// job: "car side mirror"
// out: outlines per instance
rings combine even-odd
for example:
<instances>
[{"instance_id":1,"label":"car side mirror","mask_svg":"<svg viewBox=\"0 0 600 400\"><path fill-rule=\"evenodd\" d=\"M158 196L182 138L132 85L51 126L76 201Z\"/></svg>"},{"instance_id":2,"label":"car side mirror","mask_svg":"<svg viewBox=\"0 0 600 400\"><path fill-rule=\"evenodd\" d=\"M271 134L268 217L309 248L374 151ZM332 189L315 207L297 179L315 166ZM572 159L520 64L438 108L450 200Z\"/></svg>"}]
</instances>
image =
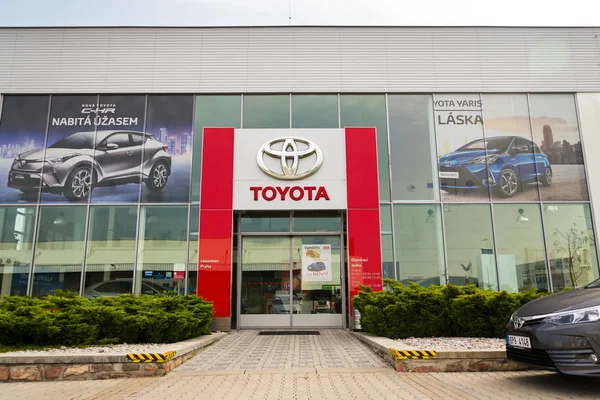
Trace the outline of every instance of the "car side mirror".
<instances>
[{"instance_id":1,"label":"car side mirror","mask_svg":"<svg viewBox=\"0 0 600 400\"><path fill-rule=\"evenodd\" d=\"M114 150L119 148L118 144L114 143L107 143L106 146L105 146L107 150Z\"/></svg>"},{"instance_id":2,"label":"car side mirror","mask_svg":"<svg viewBox=\"0 0 600 400\"><path fill-rule=\"evenodd\" d=\"M516 148L512 147L509 151L509 154L513 157L514 157L518 154L518 150Z\"/></svg>"}]
</instances>

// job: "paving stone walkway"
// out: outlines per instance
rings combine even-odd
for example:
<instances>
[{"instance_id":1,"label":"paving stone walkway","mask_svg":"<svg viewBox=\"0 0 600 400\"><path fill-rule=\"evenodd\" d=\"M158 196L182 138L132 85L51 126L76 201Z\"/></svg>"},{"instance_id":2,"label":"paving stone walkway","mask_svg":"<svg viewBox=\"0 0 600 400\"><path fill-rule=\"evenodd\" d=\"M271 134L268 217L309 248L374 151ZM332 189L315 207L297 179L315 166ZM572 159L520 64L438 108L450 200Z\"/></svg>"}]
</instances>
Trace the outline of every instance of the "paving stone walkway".
<instances>
[{"instance_id":1,"label":"paving stone walkway","mask_svg":"<svg viewBox=\"0 0 600 400\"><path fill-rule=\"evenodd\" d=\"M309 368L319 369L344 368L378 368L390 366L375 354L364 344L346 330L320 330L320 335L258 335L259 331L251 330L233 332L225 338L201 352L195 357L179 367L174 371L201 371L210 370L214 371L282 369Z\"/></svg>"}]
</instances>

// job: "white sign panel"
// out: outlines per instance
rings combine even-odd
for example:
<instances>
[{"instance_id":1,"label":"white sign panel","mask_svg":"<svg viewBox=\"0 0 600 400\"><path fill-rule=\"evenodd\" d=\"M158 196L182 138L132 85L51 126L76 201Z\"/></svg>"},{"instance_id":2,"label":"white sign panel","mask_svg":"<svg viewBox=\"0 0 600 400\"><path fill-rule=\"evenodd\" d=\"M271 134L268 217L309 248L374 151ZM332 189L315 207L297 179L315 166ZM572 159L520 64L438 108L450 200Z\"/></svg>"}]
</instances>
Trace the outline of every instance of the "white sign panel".
<instances>
[{"instance_id":1,"label":"white sign panel","mask_svg":"<svg viewBox=\"0 0 600 400\"><path fill-rule=\"evenodd\" d=\"M234 180L234 210L255 210L346 209L346 177L345 138L343 129L235 129Z\"/></svg>"},{"instance_id":2,"label":"white sign panel","mask_svg":"<svg viewBox=\"0 0 600 400\"><path fill-rule=\"evenodd\" d=\"M332 272L331 245L327 244L303 244L301 257L302 267L302 282L327 282L332 281L333 277Z\"/></svg>"}]
</instances>

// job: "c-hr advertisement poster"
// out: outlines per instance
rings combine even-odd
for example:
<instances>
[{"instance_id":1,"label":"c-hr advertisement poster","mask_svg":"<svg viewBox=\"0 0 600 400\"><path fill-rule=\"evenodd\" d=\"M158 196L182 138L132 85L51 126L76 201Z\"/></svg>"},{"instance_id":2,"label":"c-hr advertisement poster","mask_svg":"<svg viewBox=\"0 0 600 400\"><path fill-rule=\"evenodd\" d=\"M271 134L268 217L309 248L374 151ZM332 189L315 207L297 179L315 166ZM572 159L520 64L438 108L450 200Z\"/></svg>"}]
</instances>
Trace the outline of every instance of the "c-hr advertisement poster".
<instances>
[{"instance_id":1,"label":"c-hr advertisement poster","mask_svg":"<svg viewBox=\"0 0 600 400\"><path fill-rule=\"evenodd\" d=\"M98 95L60 95L56 96L5 96L0 121L0 204L18 203L60 203L188 202L191 161L192 115L193 96Z\"/></svg>"},{"instance_id":2,"label":"c-hr advertisement poster","mask_svg":"<svg viewBox=\"0 0 600 400\"><path fill-rule=\"evenodd\" d=\"M449 202L486 202L491 198L495 201L558 201L572 201L587 200L587 187L583 165L583 158L573 95L552 95L498 94L490 95L448 94L435 96L434 106L438 148L438 169L442 200Z\"/></svg>"}]
</instances>

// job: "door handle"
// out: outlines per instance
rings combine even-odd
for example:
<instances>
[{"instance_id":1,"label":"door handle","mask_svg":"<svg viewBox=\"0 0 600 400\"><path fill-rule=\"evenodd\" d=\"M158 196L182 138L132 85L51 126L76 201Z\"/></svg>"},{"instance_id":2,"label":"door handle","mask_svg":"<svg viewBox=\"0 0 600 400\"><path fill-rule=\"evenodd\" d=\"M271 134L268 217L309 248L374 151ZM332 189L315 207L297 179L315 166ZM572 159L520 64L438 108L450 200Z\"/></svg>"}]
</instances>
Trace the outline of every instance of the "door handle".
<instances>
[{"instance_id":1,"label":"door handle","mask_svg":"<svg viewBox=\"0 0 600 400\"><path fill-rule=\"evenodd\" d=\"M130 151L127 151L127 155L131 156L134 154Z\"/></svg>"}]
</instances>

